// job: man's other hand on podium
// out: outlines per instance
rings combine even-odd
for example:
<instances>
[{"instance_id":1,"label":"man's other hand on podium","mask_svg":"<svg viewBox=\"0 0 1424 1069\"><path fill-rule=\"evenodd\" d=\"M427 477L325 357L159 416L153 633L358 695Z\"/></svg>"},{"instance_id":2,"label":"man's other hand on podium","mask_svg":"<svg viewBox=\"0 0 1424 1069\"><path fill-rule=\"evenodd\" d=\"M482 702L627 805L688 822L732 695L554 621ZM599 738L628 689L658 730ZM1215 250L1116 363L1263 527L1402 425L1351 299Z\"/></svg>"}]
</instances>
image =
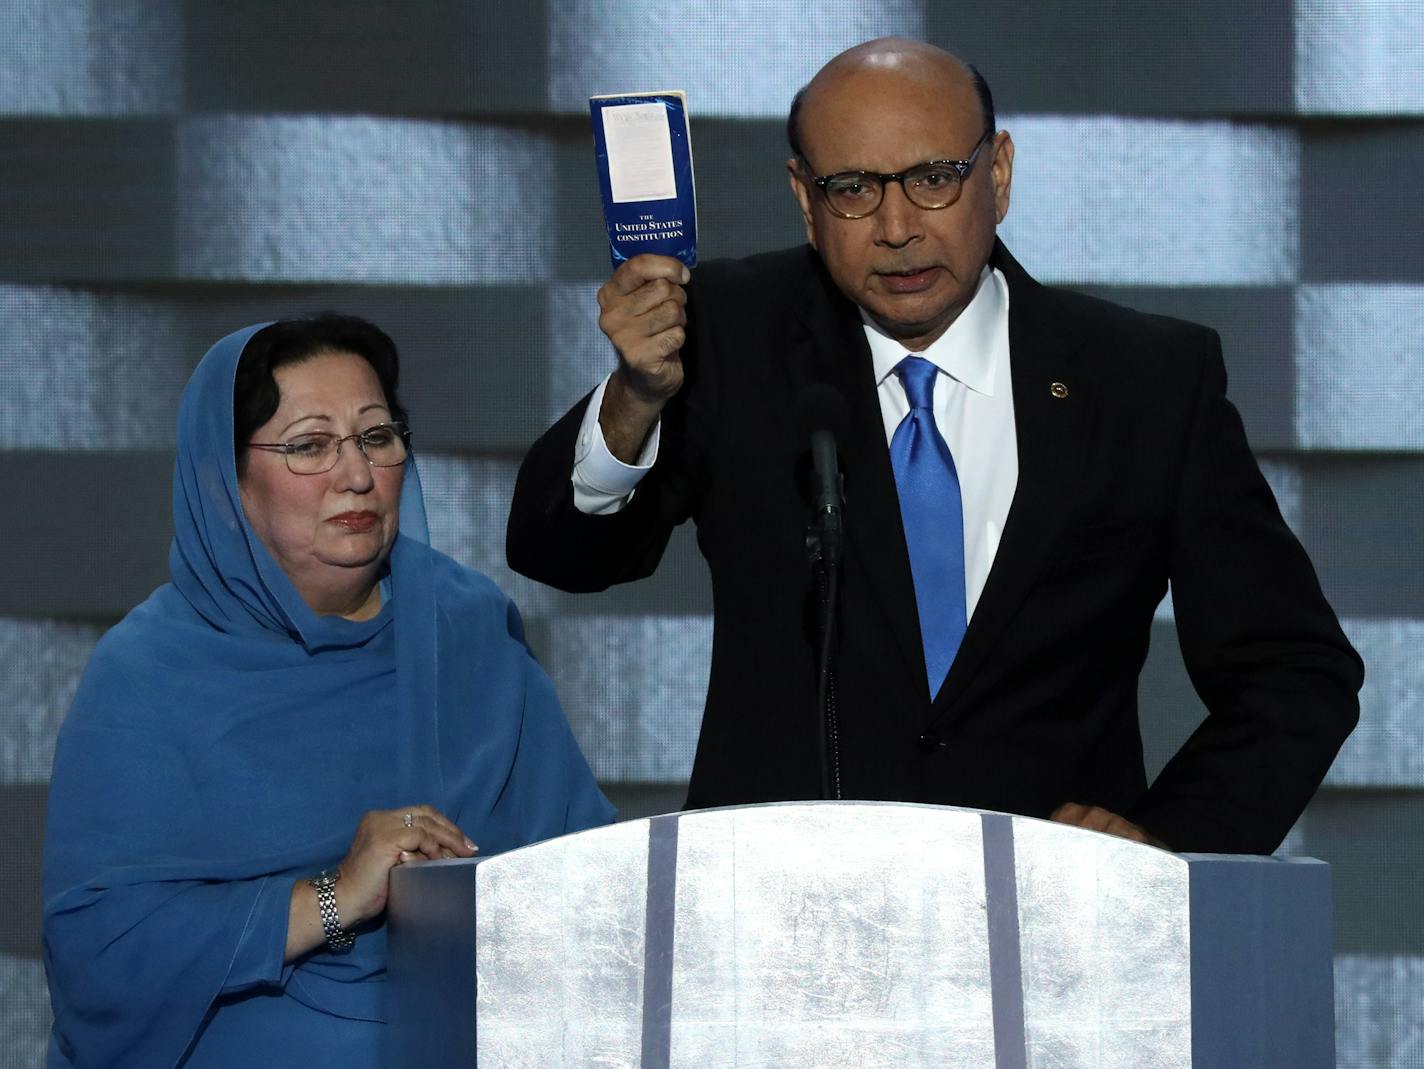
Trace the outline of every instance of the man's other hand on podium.
<instances>
[{"instance_id":1,"label":"man's other hand on podium","mask_svg":"<svg viewBox=\"0 0 1424 1069\"><path fill-rule=\"evenodd\" d=\"M1153 836L1142 827L1107 809L1070 802L1062 805L1052 813L1050 819L1054 821L1105 833L1164 849L1171 849L1165 843Z\"/></svg>"}]
</instances>

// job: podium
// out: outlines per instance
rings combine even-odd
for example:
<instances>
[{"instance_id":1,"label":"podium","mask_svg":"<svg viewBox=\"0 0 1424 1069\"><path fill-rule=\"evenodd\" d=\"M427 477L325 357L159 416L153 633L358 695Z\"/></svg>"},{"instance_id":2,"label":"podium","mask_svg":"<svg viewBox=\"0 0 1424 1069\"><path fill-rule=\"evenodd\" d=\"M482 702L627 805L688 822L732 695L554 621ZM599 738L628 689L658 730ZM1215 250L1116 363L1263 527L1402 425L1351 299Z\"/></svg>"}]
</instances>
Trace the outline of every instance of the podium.
<instances>
[{"instance_id":1,"label":"podium","mask_svg":"<svg viewBox=\"0 0 1424 1069\"><path fill-rule=\"evenodd\" d=\"M485 859L415 863L393 870L389 908L392 1066L577 1067L828 1069L1026 1069L1030 1067L1324 1069L1335 1064L1329 867L1317 860L1177 854L1052 822L974 810L900 803L808 801L671 814L590 830Z\"/></svg>"}]
</instances>

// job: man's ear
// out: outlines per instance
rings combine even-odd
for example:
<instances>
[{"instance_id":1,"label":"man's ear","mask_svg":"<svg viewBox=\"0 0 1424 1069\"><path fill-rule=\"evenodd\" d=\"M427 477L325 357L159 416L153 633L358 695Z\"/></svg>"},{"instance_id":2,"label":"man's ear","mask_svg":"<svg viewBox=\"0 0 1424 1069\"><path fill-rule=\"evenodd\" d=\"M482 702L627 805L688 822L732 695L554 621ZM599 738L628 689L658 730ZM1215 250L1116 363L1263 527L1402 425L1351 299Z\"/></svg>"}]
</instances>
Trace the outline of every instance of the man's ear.
<instances>
[{"instance_id":1,"label":"man's ear","mask_svg":"<svg viewBox=\"0 0 1424 1069\"><path fill-rule=\"evenodd\" d=\"M1014 152L1014 145L1008 131L1001 131L995 135L993 144L994 150L991 166L991 175L995 202L997 222L1002 223L1009 210Z\"/></svg>"},{"instance_id":2,"label":"man's ear","mask_svg":"<svg viewBox=\"0 0 1424 1069\"><path fill-rule=\"evenodd\" d=\"M800 160L796 157L788 158L787 167L790 185L801 211L806 228L807 240L812 247L816 247L815 227L812 209L812 194Z\"/></svg>"}]
</instances>

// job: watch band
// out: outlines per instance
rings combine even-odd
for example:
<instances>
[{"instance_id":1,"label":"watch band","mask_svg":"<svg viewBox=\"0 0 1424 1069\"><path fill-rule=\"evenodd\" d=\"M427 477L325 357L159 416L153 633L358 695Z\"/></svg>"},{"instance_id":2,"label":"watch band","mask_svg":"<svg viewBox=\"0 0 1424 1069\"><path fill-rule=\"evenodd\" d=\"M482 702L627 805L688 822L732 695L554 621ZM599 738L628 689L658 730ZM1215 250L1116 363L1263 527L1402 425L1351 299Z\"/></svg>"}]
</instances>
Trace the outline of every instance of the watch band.
<instances>
[{"instance_id":1,"label":"watch band","mask_svg":"<svg viewBox=\"0 0 1424 1069\"><path fill-rule=\"evenodd\" d=\"M355 941L354 935L342 928L337 906L334 888L340 877L339 870L333 872L324 870L317 876L309 879L308 883L316 892L317 903L328 948L336 953L350 950Z\"/></svg>"}]
</instances>

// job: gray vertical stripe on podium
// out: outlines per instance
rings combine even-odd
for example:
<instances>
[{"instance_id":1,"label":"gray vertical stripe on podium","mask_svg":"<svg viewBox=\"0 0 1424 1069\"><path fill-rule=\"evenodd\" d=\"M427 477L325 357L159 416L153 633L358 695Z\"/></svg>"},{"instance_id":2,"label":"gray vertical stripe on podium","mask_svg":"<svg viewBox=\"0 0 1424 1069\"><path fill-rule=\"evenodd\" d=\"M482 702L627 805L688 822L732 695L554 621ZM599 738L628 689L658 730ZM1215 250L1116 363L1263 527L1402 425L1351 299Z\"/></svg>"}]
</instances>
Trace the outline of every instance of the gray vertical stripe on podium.
<instances>
[{"instance_id":1,"label":"gray vertical stripe on podium","mask_svg":"<svg viewBox=\"0 0 1424 1069\"><path fill-rule=\"evenodd\" d=\"M1012 817L1003 814L986 813L981 816L983 847L986 907L995 1050L995 1069L1027 1069L1026 1039L1019 922Z\"/></svg>"},{"instance_id":2,"label":"gray vertical stripe on podium","mask_svg":"<svg viewBox=\"0 0 1424 1069\"><path fill-rule=\"evenodd\" d=\"M641 1069L668 1069L671 1053L671 1025L676 897L678 814L653 817L649 822L643 988Z\"/></svg>"}]
</instances>

